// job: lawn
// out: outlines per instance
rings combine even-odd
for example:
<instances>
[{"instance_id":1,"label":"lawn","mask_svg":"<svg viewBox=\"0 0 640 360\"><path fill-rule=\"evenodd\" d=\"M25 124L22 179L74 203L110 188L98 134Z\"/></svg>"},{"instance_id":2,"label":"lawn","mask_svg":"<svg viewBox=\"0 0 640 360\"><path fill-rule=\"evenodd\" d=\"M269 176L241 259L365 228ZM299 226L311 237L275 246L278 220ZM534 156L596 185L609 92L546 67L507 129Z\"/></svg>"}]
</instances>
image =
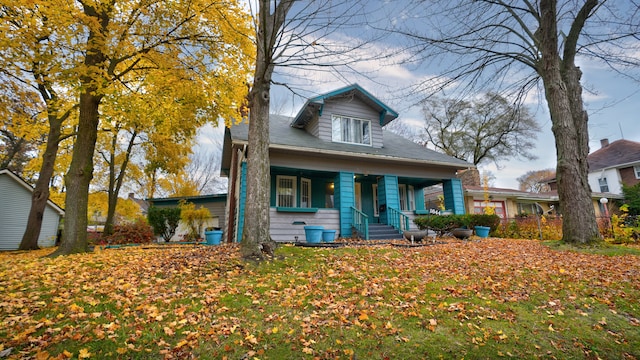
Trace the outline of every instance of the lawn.
<instances>
[{"instance_id":1,"label":"lawn","mask_svg":"<svg viewBox=\"0 0 640 360\"><path fill-rule=\"evenodd\" d=\"M354 246L332 249L281 246L275 261L258 264L241 262L236 246L205 247L200 245L128 247L51 259L42 256L53 250L18 253L0 253L0 358L78 358L165 359L188 358L215 359L394 359L453 358L457 359L514 358L569 358L640 359L640 257L634 254L608 255L572 251L534 241L487 239L480 241L446 243L414 248L388 246Z\"/></svg>"}]
</instances>

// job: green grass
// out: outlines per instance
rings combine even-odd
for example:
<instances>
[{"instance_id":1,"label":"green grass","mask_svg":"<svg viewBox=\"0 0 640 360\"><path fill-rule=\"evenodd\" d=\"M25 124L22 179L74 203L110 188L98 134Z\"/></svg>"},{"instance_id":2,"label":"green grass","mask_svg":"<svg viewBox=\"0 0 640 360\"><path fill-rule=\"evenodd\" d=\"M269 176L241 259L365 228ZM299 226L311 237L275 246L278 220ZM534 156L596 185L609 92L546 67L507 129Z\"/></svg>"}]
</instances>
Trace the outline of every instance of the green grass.
<instances>
[{"instance_id":1,"label":"green grass","mask_svg":"<svg viewBox=\"0 0 640 360\"><path fill-rule=\"evenodd\" d=\"M278 251L276 260L258 264L241 262L236 247L179 247L169 250L134 248L52 259L40 258L45 252L0 255L0 349L14 348L8 358L36 357L72 357L145 359L164 358L238 359L244 357L262 359L399 359L574 358L631 359L640 357L640 260L634 251L568 251L562 247L530 241L488 239L478 242L456 242L418 248L398 248L387 246L320 249L283 246Z\"/></svg>"}]
</instances>

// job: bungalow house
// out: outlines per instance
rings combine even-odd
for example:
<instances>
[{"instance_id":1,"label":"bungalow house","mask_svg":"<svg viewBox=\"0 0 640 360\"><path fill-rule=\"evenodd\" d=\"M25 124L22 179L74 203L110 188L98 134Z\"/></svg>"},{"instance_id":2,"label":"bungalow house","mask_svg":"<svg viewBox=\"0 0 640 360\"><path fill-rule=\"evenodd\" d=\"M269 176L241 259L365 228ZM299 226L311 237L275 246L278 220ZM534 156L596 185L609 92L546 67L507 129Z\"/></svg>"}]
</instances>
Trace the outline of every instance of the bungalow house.
<instances>
[{"instance_id":1,"label":"bungalow house","mask_svg":"<svg viewBox=\"0 0 640 360\"><path fill-rule=\"evenodd\" d=\"M456 213L465 213L461 182L455 175L457 170L472 167L470 163L427 149L382 128L398 117L397 113L358 85L354 84L308 100L294 118L270 115L270 144L269 149L271 180L270 235L276 242L305 241L304 225L321 225L327 230L336 230L338 237L350 237L356 235L365 239L400 238L400 230L415 227L412 220L416 215L426 213L423 188L440 183L444 190L444 202ZM245 201L247 172L248 123L244 122L226 129L223 150L221 174L229 178L228 220L226 227L227 241L240 241L243 232Z\"/></svg>"},{"instance_id":2,"label":"bungalow house","mask_svg":"<svg viewBox=\"0 0 640 360\"><path fill-rule=\"evenodd\" d=\"M609 143L609 139L601 139L601 148L589 154L587 158L589 169L588 180L592 190L607 193L622 194L622 184L632 186L640 182L640 142L621 139Z\"/></svg>"},{"instance_id":3,"label":"bungalow house","mask_svg":"<svg viewBox=\"0 0 640 360\"><path fill-rule=\"evenodd\" d=\"M24 234L31 206L32 195L34 188L24 180L17 175L6 169L2 169L0 173L0 250L17 250ZM43 216L41 230L38 240L38 245L41 247L54 246L58 232L59 223L64 214L64 210L48 199Z\"/></svg>"}]
</instances>

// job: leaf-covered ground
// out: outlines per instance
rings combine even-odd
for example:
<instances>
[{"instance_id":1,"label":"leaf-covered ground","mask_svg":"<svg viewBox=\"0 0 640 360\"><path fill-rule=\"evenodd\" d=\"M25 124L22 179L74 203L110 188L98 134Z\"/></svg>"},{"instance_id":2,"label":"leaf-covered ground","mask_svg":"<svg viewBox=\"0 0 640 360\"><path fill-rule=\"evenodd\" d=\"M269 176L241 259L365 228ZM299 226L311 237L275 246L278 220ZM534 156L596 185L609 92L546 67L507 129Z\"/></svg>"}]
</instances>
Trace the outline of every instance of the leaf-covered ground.
<instances>
[{"instance_id":1,"label":"leaf-covered ground","mask_svg":"<svg viewBox=\"0 0 640 360\"><path fill-rule=\"evenodd\" d=\"M233 359L317 359L528 358L569 358L640 359L640 257L635 255L607 256L549 249L536 241L489 239L475 242L453 242L413 248L386 246L356 246L333 249L320 249L282 246L276 261L259 264L242 263L234 246L157 246L102 250L95 253L54 258L41 257L52 250L0 254L0 358L97 358L145 359L170 358Z\"/></svg>"}]
</instances>

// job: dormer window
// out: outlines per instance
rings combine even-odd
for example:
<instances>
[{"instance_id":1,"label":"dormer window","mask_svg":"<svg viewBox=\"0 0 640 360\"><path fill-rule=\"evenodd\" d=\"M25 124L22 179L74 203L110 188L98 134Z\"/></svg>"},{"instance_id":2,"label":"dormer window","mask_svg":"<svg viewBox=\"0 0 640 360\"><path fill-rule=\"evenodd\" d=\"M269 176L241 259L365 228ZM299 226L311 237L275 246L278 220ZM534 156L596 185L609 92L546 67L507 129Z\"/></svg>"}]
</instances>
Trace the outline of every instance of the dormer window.
<instances>
[{"instance_id":1,"label":"dormer window","mask_svg":"<svg viewBox=\"0 0 640 360\"><path fill-rule=\"evenodd\" d=\"M365 145L371 146L371 120L360 119L337 115L332 115L332 141Z\"/></svg>"}]
</instances>

